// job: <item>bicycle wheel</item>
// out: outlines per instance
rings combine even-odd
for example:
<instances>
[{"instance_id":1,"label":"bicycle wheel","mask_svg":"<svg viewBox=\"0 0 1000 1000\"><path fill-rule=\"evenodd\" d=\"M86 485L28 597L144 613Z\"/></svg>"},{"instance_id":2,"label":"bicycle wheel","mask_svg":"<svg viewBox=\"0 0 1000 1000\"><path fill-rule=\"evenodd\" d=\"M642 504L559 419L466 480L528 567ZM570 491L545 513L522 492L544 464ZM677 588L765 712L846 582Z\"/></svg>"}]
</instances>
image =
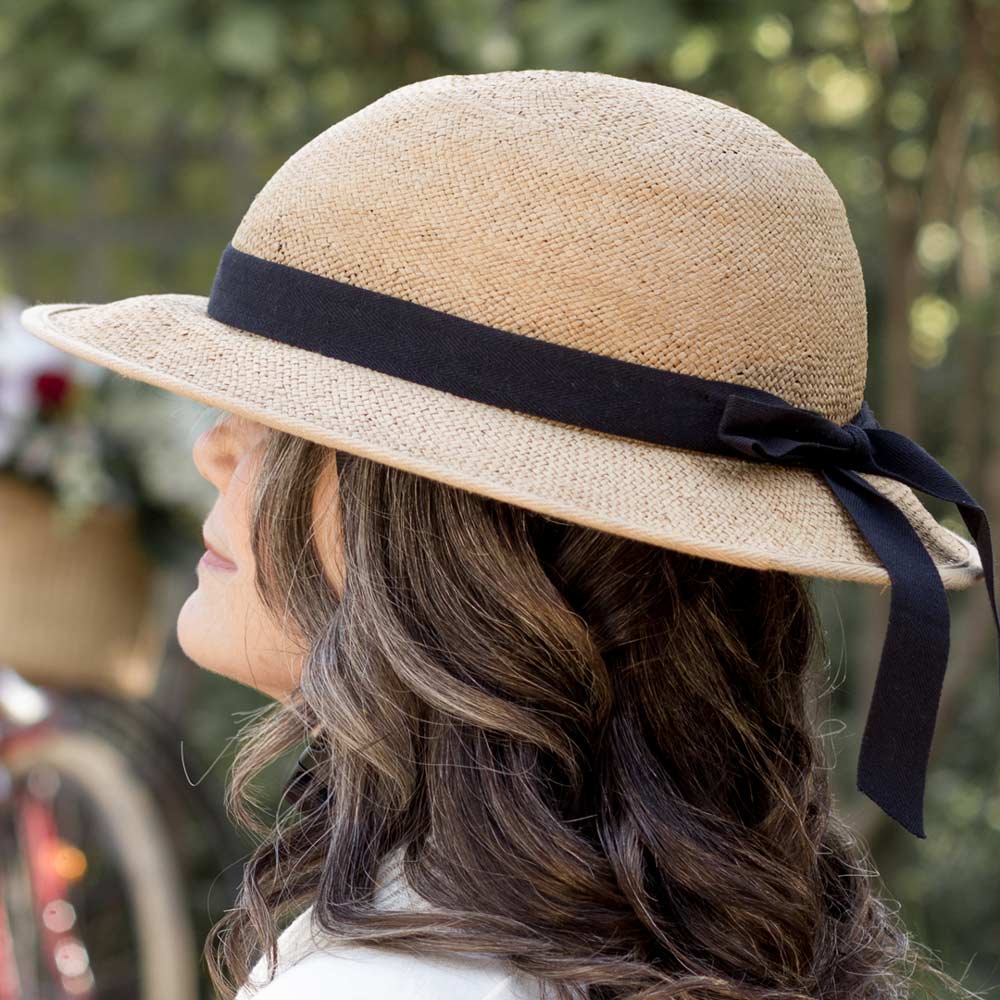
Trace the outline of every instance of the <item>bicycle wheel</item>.
<instances>
[{"instance_id":1,"label":"bicycle wheel","mask_svg":"<svg viewBox=\"0 0 1000 1000\"><path fill-rule=\"evenodd\" d=\"M47 787L60 832L68 828L92 845L92 852L109 854L102 875L120 885L127 914L108 906L106 890L88 898L86 881L80 881L82 914L92 913L94 921L118 921L135 943L127 957L138 986L140 1000L198 1000L198 968L197 953L182 881L155 800L133 773L126 758L111 743L86 732L52 728L4 751L3 764L15 782ZM120 972L111 970L111 960L101 972L99 954L92 955L92 971L97 982L96 997L114 996L115 987L104 987ZM85 936L88 928L82 925L79 932Z\"/></svg>"},{"instance_id":2,"label":"bicycle wheel","mask_svg":"<svg viewBox=\"0 0 1000 1000\"><path fill-rule=\"evenodd\" d=\"M19 1000L40 995L35 959L39 950L39 933L34 911L29 873L19 848L15 819L10 809L12 790L7 773L0 766L0 781L4 785L2 797L4 808L0 814L0 1000Z\"/></svg>"}]
</instances>

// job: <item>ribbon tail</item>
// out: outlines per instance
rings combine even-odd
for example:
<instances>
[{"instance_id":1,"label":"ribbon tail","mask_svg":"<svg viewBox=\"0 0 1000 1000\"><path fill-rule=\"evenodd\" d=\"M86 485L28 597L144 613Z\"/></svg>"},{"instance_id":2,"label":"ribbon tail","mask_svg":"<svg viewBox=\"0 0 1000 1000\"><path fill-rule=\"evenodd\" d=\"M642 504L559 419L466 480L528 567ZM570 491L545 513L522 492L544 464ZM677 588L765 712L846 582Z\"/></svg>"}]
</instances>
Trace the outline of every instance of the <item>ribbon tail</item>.
<instances>
[{"instance_id":1,"label":"ribbon tail","mask_svg":"<svg viewBox=\"0 0 1000 1000\"><path fill-rule=\"evenodd\" d=\"M996 593L993 548L987 513L954 477L918 444L907 437L885 427L868 431L873 448L874 465L871 471L894 478L918 490L955 504L958 509L979 553L983 566L986 588L998 639L1000 639L1000 621Z\"/></svg>"},{"instance_id":2,"label":"ribbon tail","mask_svg":"<svg viewBox=\"0 0 1000 1000\"><path fill-rule=\"evenodd\" d=\"M997 603L995 588L994 561L989 523L985 511L978 504L955 500L955 502L979 552L984 571L986 585L998 639L998 648L1000 648L1000 614ZM1000 673L998 673L998 686L1000 686Z\"/></svg>"},{"instance_id":3,"label":"ribbon tail","mask_svg":"<svg viewBox=\"0 0 1000 1000\"><path fill-rule=\"evenodd\" d=\"M832 466L820 471L886 569L891 581L890 611L886 635L861 743L856 787L893 819L917 837L924 838L923 807L927 769L949 651L950 618L946 594L937 567L902 510L854 471Z\"/></svg>"}]
</instances>

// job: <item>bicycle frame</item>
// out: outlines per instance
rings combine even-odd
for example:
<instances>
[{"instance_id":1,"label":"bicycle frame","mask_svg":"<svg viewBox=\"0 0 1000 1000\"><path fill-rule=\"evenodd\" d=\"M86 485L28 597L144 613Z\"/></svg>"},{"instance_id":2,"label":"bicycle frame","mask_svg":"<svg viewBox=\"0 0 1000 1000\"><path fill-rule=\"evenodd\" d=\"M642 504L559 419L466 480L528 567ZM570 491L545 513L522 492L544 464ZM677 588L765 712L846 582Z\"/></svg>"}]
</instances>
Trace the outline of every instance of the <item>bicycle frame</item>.
<instances>
[{"instance_id":1,"label":"bicycle frame","mask_svg":"<svg viewBox=\"0 0 1000 1000\"><path fill-rule=\"evenodd\" d=\"M66 896L74 880L72 860L76 860L76 875L83 874L78 859L73 858L73 848L60 837L49 794L44 790L16 784L4 765L9 752L29 741L43 739L58 715L53 699L9 667L0 666L0 787L7 792L0 797L0 809L10 815L16 844L27 870L33 928L45 966L61 998L94 998L95 983L86 948L75 932L75 911ZM8 893L0 880L0 1000L35 1000L25 992L24 970L18 968L18 949L10 922Z\"/></svg>"}]
</instances>

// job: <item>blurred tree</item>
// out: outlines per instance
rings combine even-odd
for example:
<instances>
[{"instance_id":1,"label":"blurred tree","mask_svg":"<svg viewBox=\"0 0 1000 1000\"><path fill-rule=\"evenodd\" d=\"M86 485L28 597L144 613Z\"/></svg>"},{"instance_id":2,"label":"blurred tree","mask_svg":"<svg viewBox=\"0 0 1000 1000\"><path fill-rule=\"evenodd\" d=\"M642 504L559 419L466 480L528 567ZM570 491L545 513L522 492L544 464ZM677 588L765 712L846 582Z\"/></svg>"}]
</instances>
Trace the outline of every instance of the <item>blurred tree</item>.
<instances>
[{"instance_id":1,"label":"blurred tree","mask_svg":"<svg viewBox=\"0 0 1000 1000\"><path fill-rule=\"evenodd\" d=\"M1000 527L1000 329L996 275L1000 256L1000 7L995 0L744 0L357 0L35 0L30 5L7 0L0 13L0 177L0 283L31 299L97 301L166 289L206 294L220 253L254 194L284 159L315 134L398 85L439 74L536 67L595 70L682 87L731 103L769 123L820 160L843 196L865 267L870 310L871 358L868 399L884 424L912 435L963 479ZM850 751L836 768L842 802L872 843L889 892L902 900L904 918L958 976L968 962L971 987L996 984L1000 959L1000 870L1000 803L995 655L983 587L952 596L954 642L928 796L928 841L913 842L853 791L853 767L888 607L885 593L819 581L816 589L828 621L843 620L829 635L837 717L845 724L834 744ZM947 524L965 533L954 507L922 497ZM223 737L205 721L205 745Z\"/></svg>"}]
</instances>

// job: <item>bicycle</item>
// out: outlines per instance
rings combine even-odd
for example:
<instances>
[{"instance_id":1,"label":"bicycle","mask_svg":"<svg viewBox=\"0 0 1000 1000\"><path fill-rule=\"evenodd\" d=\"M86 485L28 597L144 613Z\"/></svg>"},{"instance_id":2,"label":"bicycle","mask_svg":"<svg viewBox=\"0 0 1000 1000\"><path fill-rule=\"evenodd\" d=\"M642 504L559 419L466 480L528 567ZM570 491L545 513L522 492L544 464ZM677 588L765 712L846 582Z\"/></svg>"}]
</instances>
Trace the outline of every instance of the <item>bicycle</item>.
<instances>
[{"instance_id":1,"label":"bicycle","mask_svg":"<svg viewBox=\"0 0 1000 1000\"><path fill-rule=\"evenodd\" d=\"M134 1000L197 1000L198 980L193 931L177 862L155 799L120 748L99 732L88 729L69 701L26 680L10 666L0 667L0 884L0 1000L58 1000L124 997Z\"/></svg>"}]
</instances>

